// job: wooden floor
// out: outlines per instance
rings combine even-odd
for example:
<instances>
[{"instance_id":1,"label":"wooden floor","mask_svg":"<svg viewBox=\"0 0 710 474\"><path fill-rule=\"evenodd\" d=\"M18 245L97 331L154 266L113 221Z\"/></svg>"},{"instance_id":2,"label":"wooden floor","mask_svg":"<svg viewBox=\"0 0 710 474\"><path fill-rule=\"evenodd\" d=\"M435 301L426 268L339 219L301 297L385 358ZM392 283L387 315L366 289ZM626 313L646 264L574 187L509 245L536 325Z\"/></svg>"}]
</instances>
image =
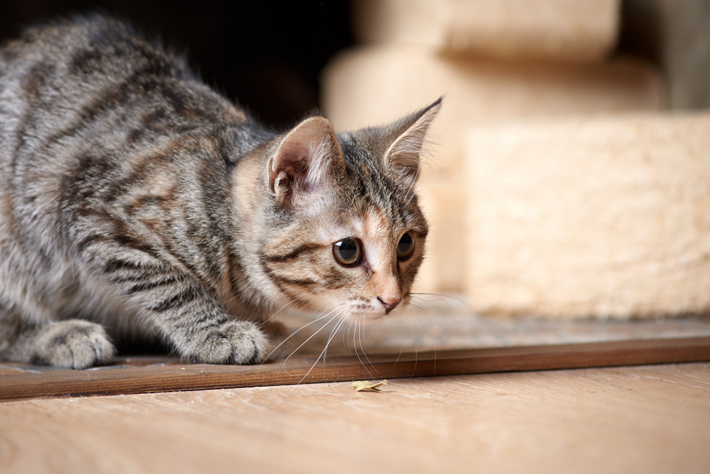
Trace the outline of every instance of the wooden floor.
<instances>
[{"instance_id":1,"label":"wooden floor","mask_svg":"<svg viewBox=\"0 0 710 474\"><path fill-rule=\"evenodd\" d=\"M0 418L0 473L244 473L509 473L710 473L710 362L657 365L637 365L652 362L710 361L710 317L632 321L485 320L446 299L434 299L417 314L376 326L347 329L335 337L334 323L324 327L296 315L284 322L295 332L288 361L250 367L186 366L173 359L123 357L111 366L82 371L61 370L0 363L0 401ZM382 393L355 392L350 381L372 376L391 379ZM62 398L67 394L108 394L120 395ZM540 370L571 367L609 367L568 370ZM470 374L432 377L413 377L433 374Z\"/></svg>"},{"instance_id":2,"label":"wooden floor","mask_svg":"<svg viewBox=\"0 0 710 474\"><path fill-rule=\"evenodd\" d=\"M710 461L710 363L685 364L404 379L390 381L382 393L355 392L349 383L339 383L98 397L14 401L0 404L0 473L60 473L295 472L410 473L414 472L651 473L708 473Z\"/></svg>"}]
</instances>

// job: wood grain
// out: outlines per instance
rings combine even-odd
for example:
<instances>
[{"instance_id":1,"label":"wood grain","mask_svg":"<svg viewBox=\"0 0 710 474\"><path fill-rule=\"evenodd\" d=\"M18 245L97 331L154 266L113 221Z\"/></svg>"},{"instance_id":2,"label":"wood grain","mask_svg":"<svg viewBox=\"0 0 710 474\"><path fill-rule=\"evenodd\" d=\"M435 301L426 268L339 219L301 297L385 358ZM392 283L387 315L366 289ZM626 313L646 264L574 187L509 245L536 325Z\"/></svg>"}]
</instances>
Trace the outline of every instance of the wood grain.
<instances>
[{"instance_id":1,"label":"wood grain","mask_svg":"<svg viewBox=\"0 0 710 474\"><path fill-rule=\"evenodd\" d=\"M22 400L0 404L0 470L3 474L152 473L204 472L213 474L252 473L504 473L707 474L710 461L710 363L699 363L558 371L522 372L392 380L382 393L356 393L350 383L338 383L96 397Z\"/></svg>"},{"instance_id":2,"label":"wood grain","mask_svg":"<svg viewBox=\"0 0 710 474\"><path fill-rule=\"evenodd\" d=\"M710 361L710 337L662 339L573 344L407 353L399 355L372 355L368 357L340 356L317 362L315 357L294 357L286 361L254 366L183 365L161 359L137 362L140 367L122 366L92 369L83 371L65 370L0 374L0 400L14 400L38 397L55 397L89 395L128 394L286 385L371 379L391 379L413 377L596 367L706 361Z\"/></svg>"}]
</instances>

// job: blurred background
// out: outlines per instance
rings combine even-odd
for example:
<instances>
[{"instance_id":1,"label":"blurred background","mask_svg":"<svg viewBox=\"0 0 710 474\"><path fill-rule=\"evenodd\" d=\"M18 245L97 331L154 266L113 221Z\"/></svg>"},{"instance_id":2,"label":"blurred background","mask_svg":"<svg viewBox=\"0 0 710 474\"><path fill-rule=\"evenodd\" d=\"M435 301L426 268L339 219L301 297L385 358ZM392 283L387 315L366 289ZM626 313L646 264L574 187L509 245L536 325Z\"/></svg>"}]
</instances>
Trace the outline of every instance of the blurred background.
<instances>
[{"instance_id":1,"label":"blurred background","mask_svg":"<svg viewBox=\"0 0 710 474\"><path fill-rule=\"evenodd\" d=\"M71 13L100 10L126 18L148 32L159 33L167 43L186 51L203 78L269 126L283 129L317 108L325 113L339 131L387 123L444 95L444 108L431 133L431 154L420 179L422 204L432 223L427 260L416 283L419 292L464 293L473 307L484 315L564 317L646 317L710 313L710 118L710 0L476 0L220 1L175 0L137 1L26 0L0 3L0 40L14 37L23 26Z\"/></svg>"},{"instance_id":2,"label":"blurred background","mask_svg":"<svg viewBox=\"0 0 710 474\"><path fill-rule=\"evenodd\" d=\"M93 11L101 11L127 19L147 32L160 35L165 43L187 52L193 66L207 82L250 109L262 121L274 127L287 127L319 106L319 73L332 55L352 44L349 3L345 1L293 1L163 0L24 0L20 1L2 0L0 4L0 38L4 40L16 36L23 27L64 15Z\"/></svg>"},{"instance_id":3,"label":"blurred background","mask_svg":"<svg viewBox=\"0 0 710 474\"><path fill-rule=\"evenodd\" d=\"M0 40L4 41L17 35L23 27L61 15L99 10L125 17L149 31L159 33L168 43L184 49L206 80L250 108L264 121L273 126L288 125L319 106L320 89L319 76L322 69L335 54L354 45L357 38L364 41L368 35L362 27L359 35L354 31L353 16L372 6L367 1L279 0L230 1L226 0L93 0L5 0L0 3ZM658 66L669 82L670 106L677 109L706 108L710 103L710 3L705 0L625 0L614 3L619 15L613 36L618 36L605 52L609 55L629 55L645 59ZM537 7L533 1L527 9L534 11Z\"/></svg>"}]
</instances>

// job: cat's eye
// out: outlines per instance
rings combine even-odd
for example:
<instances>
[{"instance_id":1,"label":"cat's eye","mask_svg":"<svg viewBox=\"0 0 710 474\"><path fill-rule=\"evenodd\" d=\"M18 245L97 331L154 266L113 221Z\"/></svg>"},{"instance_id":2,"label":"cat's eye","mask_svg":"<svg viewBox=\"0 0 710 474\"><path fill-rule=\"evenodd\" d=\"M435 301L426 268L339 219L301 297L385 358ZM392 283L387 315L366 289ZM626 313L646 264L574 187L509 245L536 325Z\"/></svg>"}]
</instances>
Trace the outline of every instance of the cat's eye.
<instances>
[{"instance_id":1,"label":"cat's eye","mask_svg":"<svg viewBox=\"0 0 710 474\"><path fill-rule=\"evenodd\" d=\"M414 237L410 232L406 232L401 236L397 246L397 258L400 260L405 260L409 258L413 254L415 247L415 242Z\"/></svg>"},{"instance_id":2,"label":"cat's eye","mask_svg":"<svg viewBox=\"0 0 710 474\"><path fill-rule=\"evenodd\" d=\"M337 242L333 246L333 253L334 257L339 264L346 266L352 266L360 263L362 256L362 250L359 240L351 238L347 238Z\"/></svg>"}]
</instances>

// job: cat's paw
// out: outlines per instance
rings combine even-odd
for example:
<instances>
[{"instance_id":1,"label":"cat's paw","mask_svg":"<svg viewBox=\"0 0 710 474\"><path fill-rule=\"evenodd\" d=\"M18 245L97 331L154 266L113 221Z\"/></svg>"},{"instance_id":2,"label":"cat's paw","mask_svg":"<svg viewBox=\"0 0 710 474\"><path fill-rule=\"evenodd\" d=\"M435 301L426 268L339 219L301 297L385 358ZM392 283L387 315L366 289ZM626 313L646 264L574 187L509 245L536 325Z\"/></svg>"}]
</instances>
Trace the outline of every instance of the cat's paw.
<instances>
[{"instance_id":1,"label":"cat's paw","mask_svg":"<svg viewBox=\"0 0 710 474\"><path fill-rule=\"evenodd\" d=\"M115 353L115 349L104 329L101 325L83 320L69 320L49 324L41 328L29 345L29 362L38 365L45 365L77 369L84 369L98 365L103 365L112 361Z\"/></svg>"},{"instance_id":2,"label":"cat's paw","mask_svg":"<svg viewBox=\"0 0 710 474\"><path fill-rule=\"evenodd\" d=\"M230 321L220 326L215 328L193 341L183 356L194 363L227 364L252 364L261 362L266 355L266 349L268 345L268 340L255 323L248 321Z\"/></svg>"}]
</instances>

